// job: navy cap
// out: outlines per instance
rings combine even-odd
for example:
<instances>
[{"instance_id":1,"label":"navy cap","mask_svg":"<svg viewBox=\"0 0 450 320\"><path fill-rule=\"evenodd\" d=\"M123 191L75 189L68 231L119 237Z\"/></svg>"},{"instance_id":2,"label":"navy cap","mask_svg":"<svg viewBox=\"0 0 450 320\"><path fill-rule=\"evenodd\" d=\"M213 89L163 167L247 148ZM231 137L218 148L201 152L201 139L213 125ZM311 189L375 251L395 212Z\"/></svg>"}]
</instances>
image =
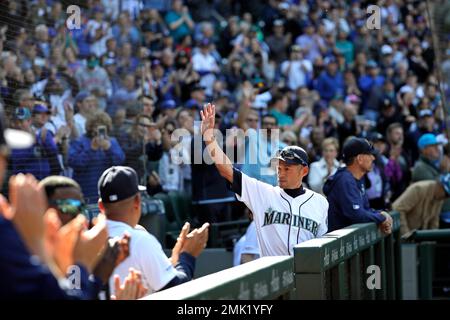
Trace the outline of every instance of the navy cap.
<instances>
[{"instance_id":1,"label":"navy cap","mask_svg":"<svg viewBox=\"0 0 450 320\"><path fill-rule=\"evenodd\" d=\"M104 203L115 203L129 198L135 195L141 191L145 191L146 187L138 185L138 176L133 168L124 166L113 166L103 172L98 182L98 190L99 196Z\"/></svg>"},{"instance_id":2,"label":"navy cap","mask_svg":"<svg viewBox=\"0 0 450 320\"><path fill-rule=\"evenodd\" d=\"M186 108L193 109L200 109L201 107L200 103L196 102L198 101L194 99L190 99L186 102L185 106Z\"/></svg>"},{"instance_id":3,"label":"navy cap","mask_svg":"<svg viewBox=\"0 0 450 320\"><path fill-rule=\"evenodd\" d=\"M283 161L289 164L308 166L309 161L308 156L306 152L303 148L296 146L288 146L284 148L279 152L278 152L275 158Z\"/></svg>"},{"instance_id":4,"label":"navy cap","mask_svg":"<svg viewBox=\"0 0 450 320\"><path fill-rule=\"evenodd\" d=\"M210 39L206 38L203 38L200 42L200 46L209 46L211 43Z\"/></svg>"},{"instance_id":5,"label":"navy cap","mask_svg":"<svg viewBox=\"0 0 450 320\"><path fill-rule=\"evenodd\" d=\"M47 106L40 104L35 104L33 107L33 111L34 115L36 113L45 113L49 114L51 113Z\"/></svg>"},{"instance_id":6,"label":"navy cap","mask_svg":"<svg viewBox=\"0 0 450 320\"><path fill-rule=\"evenodd\" d=\"M382 134L378 132L372 132L368 134L368 140L373 143L376 142L383 141L381 142L386 142L386 140Z\"/></svg>"},{"instance_id":7,"label":"navy cap","mask_svg":"<svg viewBox=\"0 0 450 320\"><path fill-rule=\"evenodd\" d=\"M81 91L76 95L75 100L76 104L77 102L81 102L83 101L90 95L89 92L83 90Z\"/></svg>"},{"instance_id":8,"label":"navy cap","mask_svg":"<svg viewBox=\"0 0 450 320\"><path fill-rule=\"evenodd\" d=\"M377 151L373 148L373 146L368 140L361 138L351 138L344 144L343 148L343 152L342 154L344 161L346 161L350 159L355 157L360 154L371 154L375 156L377 155Z\"/></svg>"},{"instance_id":9,"label":"navy cap","mask_svg":"<svg viewBox=\"0 0 450 320\"><path fill-rule=\"evenodd\" d=\"M162 109L173 109L177 107L176 103L173 99L170 99L162 101L161 106Z\"/></svg>"}]
</instances>

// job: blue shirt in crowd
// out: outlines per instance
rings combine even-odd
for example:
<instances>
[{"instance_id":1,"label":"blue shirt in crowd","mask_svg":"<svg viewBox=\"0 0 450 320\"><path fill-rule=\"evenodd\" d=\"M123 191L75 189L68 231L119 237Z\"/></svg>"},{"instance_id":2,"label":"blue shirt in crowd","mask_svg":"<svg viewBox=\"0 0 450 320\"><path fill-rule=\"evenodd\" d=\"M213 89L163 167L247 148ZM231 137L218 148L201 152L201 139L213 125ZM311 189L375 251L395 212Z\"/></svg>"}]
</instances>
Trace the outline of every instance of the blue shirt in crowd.
<instances>
[{"instance_id":1,"label":"blue shirt in crowd","mask_svg":"<svg viewBox=\"0 0 450 320\"><path fill-rule=\"evenodd\" d=\"M95 203L98 199L98 192L97 183L103 171L112 166L124 164L125 156L120 146L115 138L110 138L111 146L109 150L93 150L91 147L92 140L85 135L77 140L71 142L69 149L69 164L74 170L73 178L80 184L84 196L87 203Z\"/></svg>"}]
</instances>

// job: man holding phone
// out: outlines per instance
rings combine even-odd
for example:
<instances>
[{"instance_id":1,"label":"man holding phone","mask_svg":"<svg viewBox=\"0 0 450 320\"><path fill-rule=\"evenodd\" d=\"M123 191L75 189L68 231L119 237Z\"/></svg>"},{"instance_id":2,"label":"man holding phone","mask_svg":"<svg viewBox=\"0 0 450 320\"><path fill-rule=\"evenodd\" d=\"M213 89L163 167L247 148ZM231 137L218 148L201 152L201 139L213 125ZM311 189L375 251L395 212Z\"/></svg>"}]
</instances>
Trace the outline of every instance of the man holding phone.
<instances>
[{"instance_id":1,"label":"man holding phone","mask_svg":"<svg viewBox=\"0 0 450 320\"><path fill-rule=\"evenodd\" d=\"M97 182L102 172L107 168L113 165L119 165L123 163L125 159L125 155L117 140L113 137L108 136L112 126L111 118L105 112L97 112L86 121L86 134L82 136L77 140L71 142L69 149L68 163L74 170L74 174L73 178L80 184L87 203L91 203L97 200Z\"/></svg>"}]
</instances>

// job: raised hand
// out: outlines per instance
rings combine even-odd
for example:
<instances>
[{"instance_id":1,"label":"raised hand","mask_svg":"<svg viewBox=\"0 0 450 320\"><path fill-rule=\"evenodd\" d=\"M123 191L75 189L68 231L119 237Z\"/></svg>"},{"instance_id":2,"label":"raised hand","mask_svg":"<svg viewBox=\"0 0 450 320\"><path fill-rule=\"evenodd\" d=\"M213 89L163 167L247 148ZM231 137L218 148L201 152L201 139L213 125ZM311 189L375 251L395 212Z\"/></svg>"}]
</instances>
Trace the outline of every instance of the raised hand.
<instances>
[{"instance_id":1,"label":"raised hand","mask_svg":"<svg viewBox=\"0 0 450 320\"><path fill-rule=\"evenodd\" d=\"M202 122L201 123L201 132L205 141L210 141L212 140L214 136L215 116L215 106L210 103L208 103L200 113Z\"/></svg>"},{"instance_id":2,"label":"raised hand","mask_svg":"<svg viewBox=\"0 0 450 320\"><path fill-rule=\"evenodd\" d=\"M121 239L117 238L109 239L104 253L101 259L96 266L94 270L94 274L101 279L103 283L107 283L111 275L115 268L129 256L130 252L130 235L126 232Z\"/></svg>"},{"instance_id":3,"label":"raised hand","mask_svg":"<svg viewBox=\"0 0 450 320\"><path fill-rule=\"evenodd\" d=\"M200 229L195 229L187 235L182 248L180 252L186 252L190 254L195 257L199 256L206 246L207 244L209 233L209 223L204 223Z\"/></svg>"},{"instance_id":4,"label":"raised hand","mask_svg":"<svg viewBox=\"0 0 450 320\"><path fill-rule=\"evenodd\" d=\"M182 228L176 243L172 250L172 254L170 259L173 265L175 266L178 262L180 253L190 229L190 225L187 221Z\"/></svg>"},{"instance_id":5,"label":"raised hand","mask_svg":"<svg viewBox=\"0 0 450 320\"><path fill-rule=\"evenodd\" d=\"M143 284L142 277L140 272L132 268L130 268L128 276L124 280L123 285L120 284L120 278L117 274L114 277L115 295L111 295L111 300L135 300L141 298L147 294L148 290Z\"/></svg>"},{"instance_id":6,"label":"raised hand","mask_svg":"<svg viewBox=\"0 0 450 320\"><path fill-rule=\"evenodd\" d=\"M104 214L99 214L96 219L94 227L82 233L77 242L75 246L74 253L74 262L82 264L88 269L90 273L97 264L101 257L102 257L107 240L108 234L106 222L106 218Z\"/></svg>"},{"instance_id":7,"label":"raised hand","mask_svg":"<svg viewBox=\"0 0 450 320\"><path fill-rule=\"evenodd\" d=\"M19 174L10 178L9 185L10 205L4 198L0 203L3 214L6 218L11 219L25 244L32 254L37 254L44 262L46 259L44 248L44 214L47 208L47 200L42 186L39 186L38 181L30 174Z\"/></svg>"},{"instance_id":8,"label":"raised hand","mask_svg":"<svg viewBox=\"0 0 450 320\"><path fill-rule=\"evenodd\" d=\"M49 209L44 216L46 231L46 237L45 235L47 253L52 257L63 276L67 273L69 267L74 264L74 250L76 242L77 242L81 232L84 228L86 224L86 219L83 215L79 215L61 228L61 223L54 209Z\"/></svg>"}]
</instances>

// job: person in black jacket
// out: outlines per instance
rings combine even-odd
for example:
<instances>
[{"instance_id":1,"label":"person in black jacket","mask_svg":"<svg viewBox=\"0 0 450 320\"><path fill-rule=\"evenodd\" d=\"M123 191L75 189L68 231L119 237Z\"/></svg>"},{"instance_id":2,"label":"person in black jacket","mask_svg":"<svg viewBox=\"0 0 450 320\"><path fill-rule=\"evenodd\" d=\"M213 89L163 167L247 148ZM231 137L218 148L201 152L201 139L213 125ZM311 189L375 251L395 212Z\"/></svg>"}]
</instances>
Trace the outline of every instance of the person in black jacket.
<instances>
[{"instance_id":1,"label":"person in black jacket","mask_svg":"<svg viewBox=\"0 0 450 320\"><path fill-rule=\"evenodd\" d=\"M392 230L392 219L388 213L383 211L377 211L371 208L365 190L364 181L363 177L371 171L376 152L372 145L366 139L358 138L351 138L344 144L343 151L343 157L344 161L347 166L339 169L334 175L328 178L323 188L324 193L327 197L329 203L328 216L328 231L336 230L357 223L376 222L380 227L381 231L386 234L390 234Z\"/></svg>"}]
</instances>

